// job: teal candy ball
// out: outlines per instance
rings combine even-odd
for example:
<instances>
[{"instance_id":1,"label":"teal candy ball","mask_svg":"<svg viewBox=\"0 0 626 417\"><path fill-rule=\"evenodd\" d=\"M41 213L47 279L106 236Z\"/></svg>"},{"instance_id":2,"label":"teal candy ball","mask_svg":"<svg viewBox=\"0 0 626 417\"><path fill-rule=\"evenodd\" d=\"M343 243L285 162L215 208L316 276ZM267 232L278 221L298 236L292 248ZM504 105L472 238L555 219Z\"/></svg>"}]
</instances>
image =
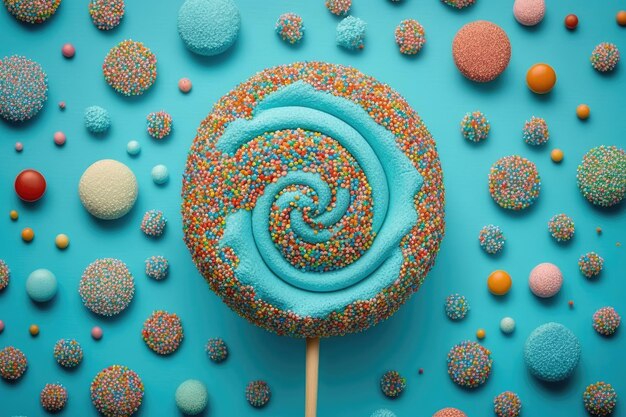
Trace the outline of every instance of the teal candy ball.
<instances>
[{"instance_id":1,"label":"teal candy ball","mask_svg":"<svg viewBox=\"0 0 626 417\"><path fill-rule=\"evenodd\" d=\"M552 382L561 381L569 377L574 371L578 365L581 353L581 347L578 339L574 333L562 324L551 322L538 327L530 335L525 343L524 352L524 360L531 373L538 378L545 381Z\"/></svg>"},{"instance_id":2,"label":"teal candy ball","mask_svg":"<svg viewBox=\"0 0 626 417\"><path fill-rule=\"evenodd\" d=\"M370 417L396 417L396 414L391 411L387 409L378 409L372 413Z\"/></svg>"},{"instance_id":3,"label":"teal candy ball","mask_svg":"<svg viewBox=\"0 0 626 417\"><path fill-rule=\"evenodd\" d=\"M175 399L177 406L182 413L186 415L196 415L201 413L206 408L208 401L208 394L206 386L200 381L191 379L183 382L177 389L175 395Z\"/></svg>"},{"instance_id":4,"label":"teal candy ball","mask_svg":"<svg viewBox=\"0 0 626 417\"><path fill-rule=\"evenodd\" d=\"M186 0L179 10L177 23L179 35L188 49L197 54L207 56L213 56L222 53L232 46L238 37L240 26L240 15L236 4L231 0Z\"/></svg>"},{"instance_id":5,"label":"teal candy ball","mask_svg":"<svg viewBox=\"0 0 626 417\"><path fill-rule=\"evenodd\" d=\"M54 274L50 271L46 269L37 269L30 274L26 282L26 289L27 293L32 300L38 302L45 302L51 300L56 295L57 289L57 280Z\"/></svg>"},{"instance_id":6,"label":"teal candy ball","mask_svg":"<svg viewBox=\"0 0 626 417\"><path fill-rule=\"evenodd\" d=\"M89 132L97 134L106 132L110 128L111 120L109 114L107 110L101 107L97 106L91 106L86 109L84 115L84 120L85 126Z\"/></svg>"},{"instance_id":7,"label":"teal candy ball","mask_svg":"<svg viewBox=\"0 0 626 417\"><path fill-rule=\"evenodd\" d=\"M348 16L340 22L337 26L336 39L337 45L349 50L359 50L364 48L364 42L367 26L366 22L359 18L351 16Z\"/></svg>"}]
</instances>

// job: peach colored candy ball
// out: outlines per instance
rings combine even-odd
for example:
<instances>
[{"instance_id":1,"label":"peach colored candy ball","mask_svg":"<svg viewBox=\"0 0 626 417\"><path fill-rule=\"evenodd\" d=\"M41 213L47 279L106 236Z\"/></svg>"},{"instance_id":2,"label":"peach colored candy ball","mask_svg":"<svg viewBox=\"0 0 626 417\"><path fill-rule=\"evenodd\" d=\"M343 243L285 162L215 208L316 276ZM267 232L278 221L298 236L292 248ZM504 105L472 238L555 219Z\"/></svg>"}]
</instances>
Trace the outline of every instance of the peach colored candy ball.
<instances>
[{"instance_id":1,"label":"peach colored candy ball","mask_svg":"<svg viewBox=\"0 0 626 417\"><path fill-rule=\"evenodd\" d=\"M65 144L66 140L66 136L63 132L59 131L56 131L53 136L54 142L57 146L61 146Z\"/></svg>"},{"instance_id":2,"label":"peach colored candy ball","mask_svg":"<svg viewBox=\"0 0 626 417\"><path fill-rule=\"evenodd\" d=\"M3 329L4 331L5 325L4 323L1 319L0 321L0 333L2 333Z\"/></svg>"},{"instance_id":3,"label":"peach colored candy ball","mask_svg":"<svg viewBox=\"0 0 626 417\"><path fill-rule=\"evenodd\" d=\"M70 241L68 236L64 234L58 234L55 239L55 245L60 249L66 249L69 245Z\"/></svg>"},{"instance_id":4,"label":"peach colored candy ball","mask_svg":"<svg viewBox=\"0 0 626 417\"><path fill-rule=\"evenodd\" d=\"M34 337L38 335L39 335L40 329L39 331L39 326L35 324L31 324L29 328L29 333Z\"/></svg>"},{"instance_id":5,"label":"peach colored candy ball","mask_svg":"<svg viewBox=\"0 0 626 417\"><path fill-rule=\"evenodd\" d=\"M11 210L10 212L10 216L11 220L16 221L19 217L19 213L15 210Z\"/></svg>"},{"instance_id":6,"label":"peach colored candy ball","mask_svg":"<svg viewBox=\"0 0 626 417\"><path fill-rule=\"evenodd\" d=\"M590 114L590 107L585 104L581 104L577 106L576 111L577 117L582 120L585 120L589 118Z\"/></svg>"},{"instance_id":7,"label":"peach colored candy ball","mask_svg":"<svg viewBox=\"0 0 626 417\"><path fill-rule=\"evenodd\" d=\"M68 43L67 43L62 46L62 55L66 58L70 58L74 57L75 53L75 48L72 44Z\"/></svg>"},{"instance_id":8,"label":"peach colored candy ball","mask_svg":"<svg viewBox=\"0 0 626 417\"><path fill-rule=\"evenodd\" d=\"M17 152L21 152L23 149L23 144L20 142L16 142L15 145L15 149Z\"/></svg>"},{"instance_id":9,"label":"peach colored candy ball","mask_svg":"<svg viewBox=\"0 0 626 417\"><path fill-rule=\"evenodd\" d=\"M622 26L626 26L626 11L622 10L617 13L616 18L618 25Z\"/></svg>"},{"instance_id":10,"label":"peach colored candy ball","mask_svg":"<svg viewBox=\"0 0 626 417\"><path fill-rule=\"evenodd\" d=\"M34 232L32 228L27 227L22 230L21 235L22 239L26 242L29 242L33 240L34 238Z\"/></svg>"},{"instance_id":11,"label":"peach colored candy ball","mask_svg":"<svg viewBox=\"0 0 626 417\"><path fill-rule=\"evenodd\" d=\"M437 412L432 416L435 417L467 417L467 415L463 412L462 411L455 408L446 408Z\"/></svg>"},{"instance_id":12,"label":"peach colored candy ball","mask_svg":"<svg viewBox=\"0 0 626 417\"><path fill-rule=\"evenodd\" d=\"M537 296L541 298L548 298L554 296L560 291L563 281L563 276L560 270L556 265L549 263L541 263L534 268L530 273L529 280L529 285L532 292Z\"/></svg>"},{"instance_id":13,"label":"peach colored candy ball","mask_svg":"<svg viewBox=\"0 0 626 417\"><path fill-rule=\"evenodd\" d=\"M91 331L91 335L93 339L98 340L102 339L103 333L102 329L98 326L94 326Z\"/></svg>"},{"instance_id":14,"label":"peach colored candy ball","mask_svg":"<svg viewBox=\"0 0 626 417\"><path fill-rule=\"evenodd\" d=\"M192 84L190 80L187 78L183 78L179 80L178 84L180 91L184 93L188 93L191 89L192 88Z\"/></svg>"},{"instance_id":15,"label":"peach colored candy ball","mask_svg":"<svg viewBox=\"0 0 626 417\"><path fill-rule=\"evenodd\" d=\"M562 161L564 157L564 152L560 149L553 149L551 152L551 158L553 162L558 163Z\"/></svg>"}]
</instances>

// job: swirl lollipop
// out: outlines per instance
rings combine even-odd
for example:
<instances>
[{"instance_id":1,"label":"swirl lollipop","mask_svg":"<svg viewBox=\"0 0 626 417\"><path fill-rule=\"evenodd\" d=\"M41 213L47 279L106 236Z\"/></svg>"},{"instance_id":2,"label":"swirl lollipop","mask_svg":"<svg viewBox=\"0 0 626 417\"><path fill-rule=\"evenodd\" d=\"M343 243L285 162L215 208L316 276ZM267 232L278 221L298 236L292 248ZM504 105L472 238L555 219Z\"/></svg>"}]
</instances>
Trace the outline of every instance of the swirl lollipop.
<instances>
[{"instance_id":1,"label":"swirl lollipop","mask_svg":"<svg viewBox=\"0 0 626 417\"><path fill-rule=\"evenodd\" d=\"M182 188L184 239L200 272L227 305L254 324L281 335L307 338L307 416L315 416L319 338L362 331L391 316L418 288L434 263L444 229L444 196L441 170L434 141L418 115L397 92L352 68L319 62L308 62L275 67L257 74L218 101L210 115L202 122L189 154Z\"/></svg>"}]
</instances>

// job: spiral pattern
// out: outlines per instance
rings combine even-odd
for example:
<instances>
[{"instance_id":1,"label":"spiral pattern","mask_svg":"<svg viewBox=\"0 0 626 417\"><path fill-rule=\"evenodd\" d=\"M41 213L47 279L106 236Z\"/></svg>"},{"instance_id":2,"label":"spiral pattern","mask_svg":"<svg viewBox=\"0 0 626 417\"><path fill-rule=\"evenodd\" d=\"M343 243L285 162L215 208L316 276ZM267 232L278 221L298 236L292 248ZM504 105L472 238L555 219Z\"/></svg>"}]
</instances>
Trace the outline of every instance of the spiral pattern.
<instances>
[{"instance_id":1,"label":"spiral pattern","mask_svg":"<svg viewBox=\"0 0 626 417\"><path fill-rule=\"evenodd\" d=\"M280 66L259 73L221 99L201 125L190 152L183 181L183 222L185 241L198 268L213 289L233 309L257 325L280 334L300 337L333 336L366 329L391 315L417 289L433 263L443 234L443 188L440 167L434 141L417 115L395 91L352 68L313 62Z\"/></svg>"}]
</instances>

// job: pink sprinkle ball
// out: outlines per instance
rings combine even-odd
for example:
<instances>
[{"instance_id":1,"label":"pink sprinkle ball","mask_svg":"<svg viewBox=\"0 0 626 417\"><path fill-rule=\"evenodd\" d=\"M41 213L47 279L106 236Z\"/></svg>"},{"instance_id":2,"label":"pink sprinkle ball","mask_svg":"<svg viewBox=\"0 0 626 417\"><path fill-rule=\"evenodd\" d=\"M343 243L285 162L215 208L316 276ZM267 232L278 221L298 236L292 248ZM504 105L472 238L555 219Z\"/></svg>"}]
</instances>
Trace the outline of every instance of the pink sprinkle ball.
<instances>
[{"instance_id":1,"label":"pink sprinkle ball","mask_svg":"<svg viewBox=\"0 0 626 417\"><path fill-rule=\"evenodd\" d=\"M67 43L63 45L61 50L64 57L69 59L74 57L75 53L75 48L71 43Z\"/></svg>"},{"instance_id":2,"label":"pink sprinkle ball","mask_svg":"<svg viewBox=\"0 0 626 417\"><path fill-rule=\"evenodd\" d=\"M23 144L20 142L16 142L15 144L15 148L16 152L22 152L23 150Z\"/></svg>"},{"instance_id":3,"label":"pink sprinkle ball","mask_svg":"<svg viewBox=\"0 0 626 417\"><path fill-rule=\"evenodd\" d=\"M91 331L91 335L94 340L100 340L103 336L103 330L98 326L94 326Z\"/></svg>"},{"instance_id":4,"label":"pink sprinkle ball","mask_svg":"<svg viewBox=\"0 0 626 417\"><path fill-rule=\"evenodd\" d=\"M192 87L192 83L190 79L186 78L181 78L178 83L179 90L183 93L187 94L191 91Z\"/></svg>"},{"instance_id":5,"label":"pink sprinkle ball","mask_svg":"<svg viewBox=\"0 0 626 417\"><path fill-rule=\"evenodd\" d=\"M563 281L563 276L561 271L556 265L549 263L541 263L534 268L530 273L529 278L529 285L532 293L541 298L548 298L554 296L560 291Z\"/></svg>"},{"instance_id":6,"label":"pink sprinkle ball","mask_svg":"<svg viewBox=\"0 0 626 417\"><path fill-rule=\"evenodd\" d=\"M61 110L64 110L66 107L66 103L64 101L60 101L58 105Z\"/></svg>"},{"instance_id":7,"label":"pink sprinkle ball","mask_svg":"<svg viewBox=\"0 0 626 417\"><path fill-rule=\"evenodd\" d=\"M514 18L521 24L525 26L534 26L540 23L544 18L546 7L545 0L515 0L513 8Z\"/></svg>"},{"instance_id":8,"label":"pink sprinkle ball","mask_svg":"<svg viewBox=\"0 0 626 417\"><path fill-rule=\"evenodd\" d=\"M62 146L65 144L66 140L66 136L63 132L59 131L55 132L53 137L54 139L54 143L58 146Z\"/></svg>"}]
</instances>

